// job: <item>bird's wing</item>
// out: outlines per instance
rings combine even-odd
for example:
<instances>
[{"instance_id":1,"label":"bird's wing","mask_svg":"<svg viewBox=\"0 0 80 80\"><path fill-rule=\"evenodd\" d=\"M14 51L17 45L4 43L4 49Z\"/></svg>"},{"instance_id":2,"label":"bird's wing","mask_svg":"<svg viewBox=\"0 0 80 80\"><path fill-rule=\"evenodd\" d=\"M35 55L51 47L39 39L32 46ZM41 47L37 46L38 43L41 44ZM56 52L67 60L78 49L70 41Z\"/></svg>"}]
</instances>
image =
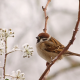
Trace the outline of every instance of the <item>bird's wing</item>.
<instances>
[{"instance_id":1,"label":"bird's wing","mask_svg":"<svg viewBox=\"0 0 80 80\"><path fill-rule=\"evenodd\" d=\"M45 41L45 47L46 45L45 49L46 51L51 52L59 53L63 50L64 46L60 43L56 44L52 42L54 41L50 42L52 41ZM57 42L56 41L56 43L57 43Z\"/></svg>"}]
</instances>

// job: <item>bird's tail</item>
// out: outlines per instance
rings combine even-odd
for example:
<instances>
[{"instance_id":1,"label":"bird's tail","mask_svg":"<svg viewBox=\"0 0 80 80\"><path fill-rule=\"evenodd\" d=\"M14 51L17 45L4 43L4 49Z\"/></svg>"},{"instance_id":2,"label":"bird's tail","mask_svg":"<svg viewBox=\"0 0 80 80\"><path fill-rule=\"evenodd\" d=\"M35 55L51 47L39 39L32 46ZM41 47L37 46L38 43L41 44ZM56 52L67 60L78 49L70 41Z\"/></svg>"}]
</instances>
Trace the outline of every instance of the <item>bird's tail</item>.
<instances>
[{"instance_id":1,"label":"bird's tail","mask_svg":"<svg viewBox=\"0 0 80 80\"><path fill-rule=\"evenodd\" d=\"M65 51L67 52L63 55L70 56L80 56L80 54L74 53L75 52Z\"/></svg>"}]
</instances>

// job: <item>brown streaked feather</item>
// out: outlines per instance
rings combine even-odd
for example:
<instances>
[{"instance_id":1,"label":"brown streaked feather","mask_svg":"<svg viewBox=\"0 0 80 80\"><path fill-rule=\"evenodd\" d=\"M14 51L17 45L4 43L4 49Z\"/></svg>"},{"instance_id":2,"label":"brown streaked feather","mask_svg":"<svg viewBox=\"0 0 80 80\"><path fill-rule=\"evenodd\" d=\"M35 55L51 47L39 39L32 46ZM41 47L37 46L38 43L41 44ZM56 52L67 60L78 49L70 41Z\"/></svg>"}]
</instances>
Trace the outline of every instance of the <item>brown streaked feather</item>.
<instances>
[{"instance_id":1,"label":"brown streaked feather","mask_svg":"<svg viewBox=\"0 0 80 80\"><path fill-rule=\"evenodd\" d=\"M45 41L45 46L46 46L45 50L49 52L53 52L60 53L64 48L64 46L58 41L54 38L51 37L49 41Z\"/></svg>"},{"instance_id":2,"label":"brown streaked feather","mask_svg":"<svg viewBox=\"0 0 80 80\"><path fill-rule=\"evenodd\" d=\"M59 41L52 37L51 37L49 41L53 42L55 45L59 46L64 47Z\"/></svg>"},{"instance_id":3,"label":"brown streaked feather","mask_svg":"<svg viewBox=\"0 0 80 80\"><path fill-rule=\"evenodd\" d=\"M45 50L49 52L53 52L56 48L56 45L53 43L49 41L45 41L44 43L45 47L46 45Z\"/></svg>"}]
</instances>

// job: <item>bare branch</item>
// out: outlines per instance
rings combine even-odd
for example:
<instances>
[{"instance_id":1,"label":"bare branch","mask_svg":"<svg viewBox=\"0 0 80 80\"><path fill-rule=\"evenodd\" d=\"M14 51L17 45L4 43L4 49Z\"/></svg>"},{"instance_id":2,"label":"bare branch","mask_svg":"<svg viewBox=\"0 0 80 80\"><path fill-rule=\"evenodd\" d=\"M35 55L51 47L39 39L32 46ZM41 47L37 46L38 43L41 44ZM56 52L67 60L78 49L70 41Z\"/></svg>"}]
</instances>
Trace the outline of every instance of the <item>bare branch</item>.
<instances>
[{"instance_id":1,"label":"bare branch","mask_svg":"<svg viewBox=\"0 0 80 80\"><path fill-rule=\"evenodd\" d=\"M5 80L5 71L6 63L7 53L6 55L7 51L7 42L6 31L5 34L5 56L4 61L3 72L3 77Z\"/></svg>"},{"instance_id":2,"label":"bare branch","mask_svg":"<svg viewBox=\"0 0 80 80\"><path fill-rule=\"evenodd\" d=\"M45 18L45 26L43 30L46 34L47 30L47 23L48 17L46 13L47 7L49 3L51 0L48 0L46 5L45 8L42 6L43 12L44 10Z\"/></svg>"},{"instance_id":3,"label":"bare branch","mask_svg":"<svg viewBox=\"0 0 80 80\"><path fill-rule=\"evenodd\" d=\"M12 78L16 78L18 77L14 77L8 74L4 75Z\"/></svg>"},{"instance_id":4,"label":"bare branch","mask_svg":"<svg viewBox=\"0 0 80 80\"><path fill-rule=\"evenodd\" d=\"M7 53L7 55L16 51L21 51L22 53L22 50L20 49L15 49L17 50L13 50Z\"/></svg>"},{"instance_id":5,"label":"bare branch","mask_svg":"<svg viewBox=\"0 0 80 80\"><path fill-rule=\"evenodd\" d=\"M42 75L39 80L42 80L52 65L60 58L63 53L69 49L69 48L73 43L75 39L75 35L77 34L79 22L80 20L80 0L79 1L79 9L78 16L78 20L76 24L75 29L73 32L72 38L71 39L68 44L63 50L64 51L61 51L57 57L53 60L51 62L47 67L43 74Z\"/></svg>"}]
</instances>

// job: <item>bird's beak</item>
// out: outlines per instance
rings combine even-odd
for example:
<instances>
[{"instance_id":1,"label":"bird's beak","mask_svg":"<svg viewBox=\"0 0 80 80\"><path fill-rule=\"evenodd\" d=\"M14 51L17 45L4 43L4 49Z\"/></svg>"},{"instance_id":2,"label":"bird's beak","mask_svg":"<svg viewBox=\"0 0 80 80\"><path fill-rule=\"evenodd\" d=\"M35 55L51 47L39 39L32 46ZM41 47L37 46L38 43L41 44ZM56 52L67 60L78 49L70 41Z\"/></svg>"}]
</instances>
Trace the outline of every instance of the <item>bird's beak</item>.
<instances>
[{"instance_id":1,"label":"bird's beak","mask_svg":"<svg viewBox=\"0 0 80 80\"><path fill-rule=\"evenodd\" d=\"M37 43L40 42L40 37L36 37L37 41Z\"/></svg>"},{"instance_id":2,"label":"bird's beak","mask_svg":"<svg viewBox=\"0 0 80 80\"><path fill-rule=\"evenodd\" d=\"M39 39L39 37L36 37L36 39Z\"/></svg>"},{"instance_id":3,"label":"bird's beak","mask_svg":"<svg viewBox=\"0 0 80 80\"><path fill-rule=\"evenodd\" d=\"M36 39L40 40L41 38L40 37L36 37Z\"/></svg>"}]
</instances>

